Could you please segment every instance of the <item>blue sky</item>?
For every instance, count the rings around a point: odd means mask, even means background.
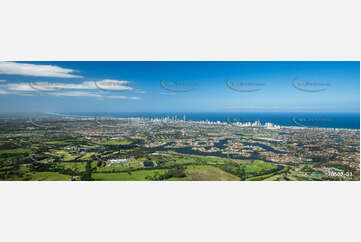
[[[220,62],[170,62],[0,62],[0,112],[34,112],[38,113],[47,112],[360,112],[360,62]]]

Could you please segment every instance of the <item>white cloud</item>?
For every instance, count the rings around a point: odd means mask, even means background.
[[[5,90],[0,89],[0,95],[6,95],[13,94]]]
[[[11,84],[2,85],[5,87],[9,90],[16,91],[35,91],[35,89],[30,86],[29,83],[9,83]]]
[[[0,95],[12,95],[27,96],[33,96],[32,94],[26,93],[8,92],[10,91],[0,89]]]
[[[0,80],[0,82],[6,82],[6,80]]]
[[[98,82],[89,81],[78,83],[68,83],[46,82],[35,82],[23,83],[25,82],[19,83],[10,83],[3,86],[10,90],[17,91],[47,91],[52,92],[56,91],[73,90],[94,90],[119,91],[130,91],[134,89],[132,87],[128,86],[129,82],[128,81],[108,80],[96,81]]]
[[[106,79],[101,81],[96,81],[93,83],[96,87],[97,88],[106,91],[130,91],[134,89],[128,85],[131,83],[129,81],[119,80]]]
[[[62,96],[81,97],[91,97],[102,98],[119,99],[138,100],[142,99],[138,97],[124,96],[106,96],[98,94],[99,93],[85,92],[71,91],[69,92],[59,92],[49,93],[49,95],[56,96]]]
[[[65,89],[72,89],[85,90],[89,90],[96,89],[96,85],[92,82],[71,83],[48,82],[28,82],[30,83],[25,83],[34,91],[59,91]],[[24,83],[19,83],[22,84]]]
[[[59,92],[49,93],[49,95],[56,96],[65,96],[82,97],[100,97],[98,98],[103,97],[100,95],[95,93],[85,92],[76,91],[73,91],[69,92]]]
[[[63,68],[58,66],[50,65],[42,65],[28,64],[12,62],[0,62],[0,74],[18,75],[29,76],[50,77],[73,78],[82,78],[82,76],[72,74],[70,73],[76,72],[75,70]]]
[[[0,85],[1,89],[0,94],[7,95],[13,95],[32,96],[34,95],[30,93],[35,93],[41,91],[45,94],[52,96],[56,96],[79,97],[89,97],[102,98],[117,99],[140,100],[140,97],[128,96],[124,96],[114,95],[110,96],[104,95],[105,92],[98,88],[99,85],[103,85],[107,87],[107,90],[118,91],[122,91],[133,90],[133,87],[126,86],[131,82],[125,81],[111,80],[107,79],[101,81],[97,81],[97,83],[90,81],[83,82],[79,83],[62,83],[40,82],[33,82],[25,83],[27,82],[17,83],[5,83]],[[88,91],[81,91],[83,90],[90,90]]]

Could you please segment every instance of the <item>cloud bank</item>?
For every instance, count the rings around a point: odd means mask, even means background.
[[[71,78],[83,78],[81,77],[83,76],[71,74],[78,71],[75,70],[69,69],[68,69],[57,66],[51,65],[40,65],[28,64],[12,62],[0,62],[0,74],[15,75],[29,76],[48,77]]]

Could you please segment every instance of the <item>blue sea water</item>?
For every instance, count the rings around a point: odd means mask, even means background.
[[[192,112],[184,113],[71,113],[74,115],[78,115],[108,117],[119,117],[123,118],[132,117],[155,118],[163,118],[168,117],[172,118],[183,119],[185,114],[186,120],[199,121],[209,121],[216,122],[216,121],[232,123],[239,122],[243,123],[250,122],[261,121],[262,124],[269,122],[277,125],[286,126],[298,126],[313,127],[332,128],[355,129],[360,129],[360,113],[266,113],[244,112],[240,113],[228,112],[204,112],[200,113]]]

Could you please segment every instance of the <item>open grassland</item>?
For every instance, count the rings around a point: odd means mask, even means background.
[[[83,142],[83,140],[79,138],[75,139],[69,139],[53,140],[44,142],[43,144],[48,145],[60,145],[64,146],[69,145],[74,145],[79,144]]]
[[[12,149],[0,150],[0,154],[19,154],[30,153],[31,149],[23,148],[14,148],[16,149]]]
[[[270,170],[277,168],[277,166],[273,164],[268,163],[261,161],[255,161],[250,163],[250,162],[243,163],[242,162],[241,167],[244,167],[246,174],[253,174]]]
[[[38,181],[69,181],[71,178],[71,176],[58,173],[54,172],[37,172],[35,173],[31,173],[31,180]]]
[[[4,180],[13,181],[69,181],[71,180],[71,176],[58,173],[54,172],[29,172],[31,173],[27,173],[25,176],[19,177],[14,177]]]
[[[86,163],[84,162],[63,162],[56,164],[60,167],[64,167],[62,168],[76,170],[79,172],[82,172],[86,170],[85,165],[86,167]]]
[[[143,170],[141,171],[130,172],[114,173],[96,173],[92,174],[92,178],[95,180],[104,181],[148,181],[147,177],[156,175],[157,174],[162,174],[166,172],[163,170]]]
[[[102,145],[109,145],[113,146],[118,145],[129,145],[133,143],[133,141],[129,139],[120,139],[118,140],[112,140],[102,141],[98,141],[97,144]]]
[[[168,181],[237,181],[241,180],[238,177],[228,173],[218,168],[210,166],[188,166],[185,172],[187,177],[178,178],[174,177],[169,179]],[[131,172],[109,173],[93,173],[92,178],[96,180],[122,181],[145,181],[149,180],[149,177],[153,177],[157,175],[165,174],[167,172],[166,168],[161,170],[144,170]]]
[[[91,156],[97,154],[94,152],[91,152],[87,153],[80,158],[80,160],[90,160],[91,158],[90,159]]]
[[[171,180],[177,180],[196,181],[239,181],[240,179],[239,177],[235,176],[224,171],[218,168],[210,166],[188,166],[186,170],[186,175],[188,175],[184,178],[174,179]]]

